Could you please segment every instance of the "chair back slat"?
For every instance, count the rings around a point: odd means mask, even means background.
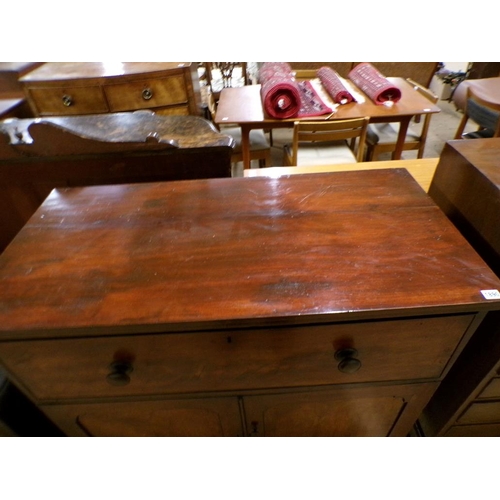
[[[312,143],[319,146],[323,143],[328,143],[351,140],[349,145],[355,154],[358,162],[363,161],[365,143],[369,117],[364,118],[326,121],[295,121],[294,126],[291,161],[292,165],[297,165],[298,151],[301,144],[308,143]]]

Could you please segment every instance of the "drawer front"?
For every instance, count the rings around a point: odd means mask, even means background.
[[[476,425],[456,425],[451,427],[445,434],[446,437],[500,437],[500,424],[478,424]]]
[[[188,99],[183,74],[160,79],[144,80],[120,84],[105,85],[104,89],[111,111],[123,111],[141,109],[151,109],[159,107],[187,103]]]
[[[500,401],[495,401],[493,402],[477,402],[470,405],[457,421],[458,424],[477,424],[496,423],[500,423]]]
[[[494,378],[492,379],[491,379],[487,386],[486,386],[478,397],[479,398],[483,399],[488,398],[499,398],[500,400],[500,378]]]
[[[17,342],[0,343],[0,362],[39,400],[168,394],[288,387],[439,378],[457,344],[471,321],[472,315],[463,316],[299,327],[195,333],[184,333]],[[352,347],[358,352],[343,360],[336,359],[336,352]],[[358,370],[350,373],[341,370],[341,363]]]
[[[180,106],[174,106],[163,108],[156,108],[154,109],[154,113],[158,115],[169,115],[167,116],[175,115],[186,116],[190,114],[188,105],[182,105]]]
[[[99,87],[70,87],[68,88],[29,89],[29,93],[36,106],[39,115],[75,115],[82,114],[105,113],[109,110],[101,88]]]

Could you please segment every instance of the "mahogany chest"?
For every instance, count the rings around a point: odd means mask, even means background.
[[[500,300],[490,299],[486,291],[500,290],[500,281],[404,168],[267,178],[236,178],[55,189],[0,257],[0,361],[14,382],[69,436],[405,436],[488,311],[500,309]]]

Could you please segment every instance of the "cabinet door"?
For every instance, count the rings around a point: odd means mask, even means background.
[[[339,389],[245,397],[244,404],[247,431],[248,435],[256,436],[295,437],[330,437],[389,436],[412,398],[411,391],[404,394],[398,388],[386,387]]]
[[[243,436],[242,421],[237,397],[208,398],[177,400],[123,402],[48,406],[43,407],[44,412],[69,436],[126,437],[142,436],[151,437],[196,437]]]

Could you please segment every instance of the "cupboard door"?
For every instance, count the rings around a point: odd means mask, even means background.
[[[243,436],[243,430],[237,397],[208,398],[177,400],[101,403],[90,404],[45,406],[43,410],[68,436],[125,437],[206,437]]]
[[[390,387],[385,388],[333,390],[246,397],[244,399],[247,433],[253,436],[293,437],[337,437],[388,436],[407,403],[407,399]]]

